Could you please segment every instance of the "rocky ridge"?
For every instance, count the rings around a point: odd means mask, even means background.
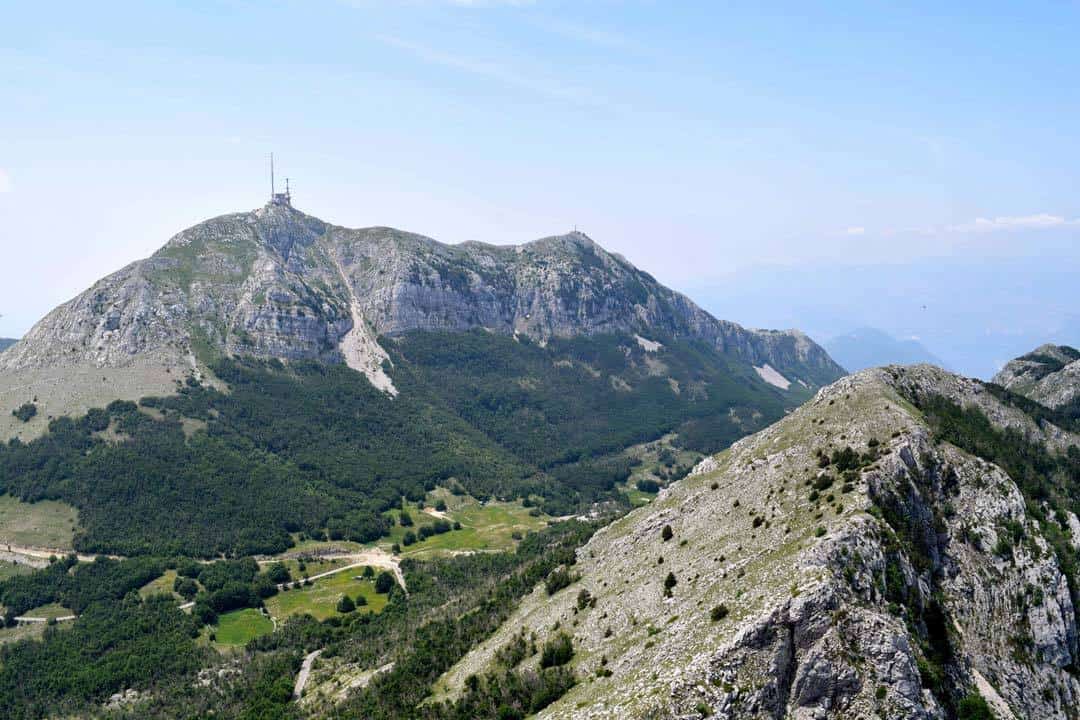
[[[665,490],[656,500],[597,533],[578,553],[575,582],[551,596],[539,586],[495,635],[472,652],[439,682],[440,698],[455,698],[469,676],[498,668],[497,652],[522,631],[541,642],[562,630],[572,635],[575,651],[571,664],[580,681],[568,694],[539,713],[540,718],[947,718],[960,697],[978,692],[1001,718],[1073,718],[1080,696],[1076,612],[1064,574],[1016,484],[1002,469],[946,443],[937,443],[909,398],[938,395],[984,410],[995,424],[1007,424],[1055,447],[1080,443],[1079,436],[1023,418],[980,384],[929,366],[870,370],[839,380],[786,418],[701,463],[692,475]],[[1023,536],[1008,559],[994,550],[1010,531]],[[518,669],[537,666],[535,655]]]
[[[1080,397],[1080,351],[1068,346],[1046,344],[1027,354],[1009,362],[994,377],[992,381],[1008,389],[1031,398],[1050,408],[1061,408]]]
[[[170,390],[187,375],[207,376],[211,359],[225,353],[346,363],[367,375],[376,386],[395,393],[382,341],[415,330],[461,331],[480,327],[496,333],[524,335],[541,342],[551,337],[637,331],[705,342],[739,362],[771,368],[788,384],[811,389],[838,378],[843,372],[813,341],[797,331],[757,331],[715,318],[620,257],[607,252],[582,233],[547,238],[518,246],[494,246],[472,242],[452,246],[392,228],[350,229],[331,225],[284,204],[271,203],[258,210],[216,217],[179,233],[150,258],[134,263],[105,278],[80,295],[52,311],[0,358],[0,411],[37,397],[44,410],[31,426],[7,428],[29,434],[43,427],[47,417],[81,410],[119,397],[127,400]]]

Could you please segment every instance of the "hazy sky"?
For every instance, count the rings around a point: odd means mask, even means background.
[[[266,154],[275,150],[280,175],[292,177],[297,207],[343,226],[394,225],[447,241],[519,242],[579,227],[676,288],[701,288],[741,270],[766,265],[813,267],[971,257],[1042,257],[1075,261],[1080,254],[1080,3],[1070,2],[793,3],[439,0],[307,2],[6,3],[0,37],[0,335],[20,335],[44,312],[129,261],[147,255],[182,228],[213,215],[260,206],[267,197]]]

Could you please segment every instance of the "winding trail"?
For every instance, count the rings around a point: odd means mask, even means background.
[[[308,682],[314,661],[323,651],[323,649],[318,649],[308,654],[304,659],[296,680],[294,687],[293,696],[296,699],[300,699],[304,689]]]

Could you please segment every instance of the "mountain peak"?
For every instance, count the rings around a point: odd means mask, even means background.
[[[158,252],[107,277],[38,322],[22,342],[0,356],[0,372],[32,374],[21,386],[51,392],[58,373],[82,372],[109,386],[109,371],[127,369],[124,396],[166,392],[187,373],[207,374],[210,361],[225,354],[349,363],[379,387],[394,392],[382,367],[388,358],[378,339],[416,331],[464,331],[476,328],[538,339],[607,333],[638,333],[699,340],[754,366],[769,365],[790,382],[813,388],[835,379],[842,371],[816,344],[799,334],[753,331],[716,318],[576,230],[511,248],[475,243],[447,245],[419,235],[384,227],[352,229],[332,225],[276,200],[252,211],[216,216],[176,234]],[[57,400],[57,411],[67,411],[74,396]]]
[[[1015,392],[1029,397],[1049,407],[1060,409],[1080,399],[1080,351],[1070,346],[1049,344],[1043,344],[1033,351],[1007,363],[993,378],[993,382]]]

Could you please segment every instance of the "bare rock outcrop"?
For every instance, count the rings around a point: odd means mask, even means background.
[[[993,378],[993,382],[1015,392],[1026,396],[1050,408],[1061,408],[1074,402],[1080,395],[1080,351],[1068,346],[1046,344],[1027,354],[1011,361]]]
[[[495,635],[472,652],[439,681],[440,700],[462,693],[466,678],[498,667],[498,651],[522,630],[542,641],[558,629],[573,635],[576,687],[537,715],[543,718],[868,718],[948,718],[966,695],[978,692],[991,706],[1019,717],[1071,719],[1080,697],[1076,612],[1063,569],[1015,482],[1000,468],[935,438],[911,401],[914,392],[935,393],[987,413],[993,422],[1026,430],[1039,442],[1078,444],[1080,438],[1062,429],[1027,425],[991,393],[940,369],[923,366],[865,371],[834,383],[788,417],[701,464],[656,500],[597,533],[578,553],[576,582],[551,597],[539,586]]]

